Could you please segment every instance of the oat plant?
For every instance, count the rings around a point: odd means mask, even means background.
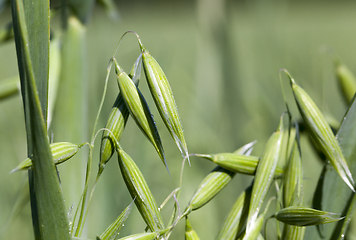
[[[14,168],[12,172],[27,171],[34,233],[35,239],[95,239],[99,240],[116,239],[171,239],[180,222],[185,224],[184,239],[201,239],[194,226],[204,223],[204,219],[193,221],[191,217],[198,211],[204,211],[206,206],[239,174],[253,176],[250,186],[240,193],[223,222],[216,222],[220,227],[213,239],[328,239],[332,240],[343,239],[347,234],[349,224],[353,217],[355,202],[354,177],[356,173],[356,102],[351,97],[356,91],[353,77],[339,61],[336,65],[336,73],[340,82],[340,87],[350,105],[335,135],[327,120],[307,92],[301,88],[286,69],[281,71],[281,82],[289,82],[289,92],[285,93],[285,84],[281,84],[287,111],[276,117],[275,129],[266,143],[250,142],[233,152],[213,153],[193,153],[188,144],[170,82],[170,76],[166,76],[157,59],[137,33],[125,31],[109,63],[106,79],[100,79],[104,86],[103,94],[90,138],[84,134],[87,123],[79,109],[86,108],[85,67],[85,44],[86,24],[89,20],[93,1],[69,1],[61,11],[63,38],[53,38],[50,51],[50,13],[48,1],[34,1],[11,0],[14,39],[16,47],[28,145],[28,158]],[[148,161],[159,161],[162,178],[171,179],[169,168],[171,161],[164,153],[163,143],[170,143],[159,134],[163,131],[168,131],[181,155],[181,167],[179,183],[161,204],[156,199],[139,165],[125,148],[121,137],[130,118],[154,149],[152,156],[145,156]],[[117,173],[121,175],[125,188],[132,199],[112,223],[94,236],[86,236],[85,228],[89,214],[92,196],[96,194],[96,186],[106,172],[107,162],[117,160]],[[305,202],[303,164],[302,133],[310,137],[310,144],[323,158],[324,167],[315,191],[312,203]],[[197,186],[188,203],[183,203],[181,195],[183,187],[184,169],[194,162],[207,160],[216,165]],[[130,72],[126,72],[116,57],[120,52],[121,40],[132,34],[137,37],[139,54]],[[142,231],[125,236],[119,235],[134,206],[142,218]],[[67,125],[69,135],[59,133],[55,142],[50,141],[47,124],[54,123],[53,132],[60,132],[60,122],[67,117],[75,120]],[[0,96],[5,97],[18,91],[16,77],[0,84]],[[117,99],[112,103],[106,103],[106,94],[109,80],[117,82]],[[63,175],[55,170],[59,164],[71,166],[65,171],[73,172],[74,176]],[[255,143],[265,146],[261,156],[255,155],[253,150]],[[108,116],[103,116],[102,109],[105,103],[113,107]],[[73,158],[81,153],[87,153],[78,164],[68,165],[74,162]],[[168,219],[162,215],[161,209],[171,207],[172,211]],[[64,199],[76,204],[69,212]],[[149,88],[149,94],[143,94],[140,89],[144,84]],[[65,99],[59,93],[70,90],[69,99]],[[299,111],[293,114],[289,109],[294,103]],[[286,93],[294,96],[294,102],[287,102]],[[107,119],[106,125],[100,126],[99,117]],[[165,130],[156,126],[157,121],[163,121]],[[94,148],[100,149],[99,157],[93,156]],[[298,122],[305,126],[305,132],[300,132]],[[151,113],[154,108],[160,113],[157,117]],[[86,168],[77,175],[79,170],[84,162]],[[110,72],[115,72],[116,79],[110,78]],[[100,1],[110,7],[111,1]],[[154,105],[150,106],[148,99],[153,99]],[[70,187],[59,180],[70,182]],[[275,227],[271,227],[270,221],[275,221]],[[64,112],[65,107],[70,107],[68,113]],[[57,42],[61,40],[61,52]],[[94,143],[98,137],[100,144]],[[109,11],[113,18],[115,12]]]

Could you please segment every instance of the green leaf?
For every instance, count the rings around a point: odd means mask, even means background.
[[[28,156],[33,159],[33,171],[29,171],[29,177],[32,213],[35,239],[70,239],[68,221],[61,190],[52,157],[47,135],[46,121],[47,117],[47,95],[49,59],[49,1],[29,1],[15,0],[11,2],[12,4],[12,12],[17,55],[25,115],[28,149]]]

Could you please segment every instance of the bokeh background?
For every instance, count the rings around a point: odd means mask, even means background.
[[[88,142],[103,91],[106,69],[121,36],[125,31],[132,30],[139,34],[143,43],[160,64],[167,76],[173,90],[190,153],[209,153],[232,152],[246,143],[257,140],[253,154],[260,156],[269,137],[278,125],[279,117],[286,109],[279,78],[279,69],[285,68],[310,95],[326,115],[340,122],[347,108],[343,102],[337,84],[331,54],[337,55],[355,73],[356,5],[355,1],[302,1],[274,0],[230,1],[224,0],[158,1],[116,1],[119,17],[116,21],[111,20],[100,6],[96,5],[88,25],[86,38],[87,60],[87,88],[85,124]],[[27,185],[27,172],[8,174],[17,164],[26,158],[26,136],[21,97],[17,95],[0,101],[0,239],[33,239],[30,206],[26,197]],[[159,116],[149,92],[147,85],[142,75],[140,86],[155,117],[165,150],[171,175],[169,176],[151,145],[130,118],[121,141],[124,148],[137,163],[159,204],[178,186],[182,158]],[[116,154],[108,164],[94,192],[88,217],[85,239],[95,239],[121,212],[132,201],[120,175]],[[201,239],[214,239],[224,218],[241,191],[250,184],[252,177],[236,175],[232,182],[208,204],[190,215],[191,222]],[[214,164],[202,159],[191,157],[191,167],[185,166],[180,204],[182,212],[202,179],[214,168]],[[307,138],[302,136],[305,197],[306,205],[310,204],[321,167],[321,163],[309,146]],[[17,62],[14,42],[10,41],[0,45],[0,80],[17,75]],[[116,56],[120,64],[128,73],[140,51],[134,35],[127,35],[123,40]],[[119,90],[115,78],[112,73],[99,127],[104,127],[112,105]],[[119,236],[143,232],[145,225],[135,206]],[[282,73],[283,87],[294,118],[299,119],[286,77]],[[63,192],[71,192],[69,186],[74,185],[67,171],[59,166],[58,170],[61,177]],[[172,239],[184,239],[184,221],[180,221],[173,233]],[[56,142],[56,131],[66,131],[66,123],[57,121],[57,126],[50,128],[50,135]],[[0,27],[11,21],[10,9],[6,8],[0,15]],[[93,164],[93,175],[97,170],[100,142],[97,138],[95,145]],[[173,204],[171,199],[161,212],[166,223],[169,218]],[[82,178],[80,184],[84,183],[85,160],[81,168],[75,169]],[[70,215],[74,214],[77,203],[66,198],[67,209],[74,205]],[[271,220],[268,231],[273,240],[275,231]],[[71,162],[81,161],[81,157],[76,157],[66,164],[70,167]],[[53,22],[54,29],[60,25],[54,17]],[[88,149],[84,147],[81,151],[85,158]]]

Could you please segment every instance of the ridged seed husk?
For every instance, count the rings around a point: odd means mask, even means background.
[[[291,84],[297,105],[300,113],[306,125],[308,131],[312,136],[319,148],[331,163],[345,183],[349,186],[352,191],[354,191],[354,181],[352,175],[346,162],[338,142],[333,133],[329,125],[325,119],[323,115],[316,105],[307,93],[300,87],[294,81],[288,73],[287,75],[289,76]]]
[[[310,208],[303,207],[297,206],[291,206],[293,207],[288,207],[280,210],[277,214],[275,214],[276,219],[286,224],[297,226],[309,226],[330,223],[334,222],[344,219],[340,218],[340,214],[322,211]]]
[[[241,193],[237,200],[235,202],[228,214],[223,223],[216,239],[219,240],[235,240],[237,236],[237,234],[241,232],[245,226],[245,222],[247,217],[248,209],[251,196],[251,192],[252,188],[248,187],[245,191]]]
[[[178,109],[174,99],[172,90],[168,81],[163,71],[158,63],[145,48],[141,45],[143,64],[146,77],[150,90],[158,110],[165,124],[171,135],[175,141],[183,157],[188,156],[188,151],[186,142],[184,137],[182,125],[178,113]]]
[[[56,142],[58,143],[54,143],[50,144],[51,151],[52,153],[54,164],[57,165],[62,163],[68,160],[72,157],[79,151],[81,147],[85,145],[87,143],[80,144],[76,144],[68,142]],[[13,172],[21,170],[26,170],[32,167],[32,162],[30,158],[28,158],[22,162],[14,169],[10,172]]]
[[[356,91],[356,80],[354,74],[350,71],[348,67],[340,62],[336,62],[336,75],[338,80],[339,86],[343,94],[343,97],[347,105],[350,103],[354,96]]]
[[[161,159],[168,171],[168,168],[164,154],[163,148],[160,137],[151,113],[145,100],[143,96],[139,90],[135,85],[127,74],[116,64],[117,78],[119,87],[126,105],[130,113],[130,114],[146,137],[150,140]]]
[[[249,232],[253,230],[251,227],[255,222],[263,202],[269,189],[272,182],[275,171],[281,154],[281,150],[283,135],[283,114],[280,119],[280,122],[276,132],[274,132],[268,141],[262,156],[258,164],[254,180],[252,191],[252,196],[249,211],[247,225],[246,233],[249,234]]]
[[[220,192],[231,180],[234,177],[235,173],[219,166],[211,171],[203,180],[198,187],[190,201],[187,208],[185,212],[188,211],[193,211],[198,209],[206,204]],[[245,145],[239,149],[235,151],[235,155],[239,155],[247,153],[250,154],[249,150],[252,149],[254,143],[250,143]]]
[[[283,197],[285,207],[294,206],[302,206],[303,202],[303,176],[302,169],[301,158],[297,142],[293,144],[292,150],[289,161],[286,167],[284,178],[284,188],[283,193],[284,199]],[[282,240],[298,240],[304,238],[305,231],[305,227],[295,226],[285,224],[283,229],[282,236]]]
[[[219,153],[217,154],[194,154],[194,156],[202,157],[211,161],[224,168],[236,173],[236,172],[249,175],[255,175],[257,166],[259,162],[259,158],[255,156],[248,156],[239,154],[231,153]],[[283,172],[282,168],[277,166],[276,168],[275,175],[274,177],[278,178],[282,176]]]
[[[193,211],[198,209],[206,204],[226,186],[231,180],[234,177],[235,173],[225,169],[218,166],[209,173],[200,184],[198,188],[191,199],[189,204],[188,207],[189,208]]]
[[[185,240],[200,240],[199,236],[197,234],[193,228],[192,227],[190,222],[187,217],[186,219],[185,236]]]
[[[128,119],[129,113],[122,96],[121,91],[117,97],[115,101],[111,111],[107,122],[105,128],[110,131],[104,131],[102,136],[101,143],[100,153],[99,176],[103,170],[105,166],[112,156],[115,150],[115,141],[112,139],[114,138],[118,141],[120,141],[123,132]],[[140,76],[141,68],[141,64],[142,54],[140,54],[133,66],[129,76],[132,80],[136,86],[138,85]]]
[[[258,236],[259,234],[260,236],[260,232],[263,226],[264,216],[260,215],[253,223],[253,228],[251,228],[248,232],[247,231],[242,239],[243,240],[256,240]]]
[[[286,224],[284,227],[282,235],[282,240],[299,240],[304,239],[305,231],[305,227],[298,226],[294,226]]]
[[[245,236],[244,234],[243,240],[252,240],[261,239],[261,232],[263,225],[264,220],[269,208],[270,204],[273,199],[272,197],[268,202],[264,211],[264,212],[260,214],[257,218],[250,226],[253,226],[249,229],[246,229]],[[253,194],[252,196],[254,196]],[[263,237],[262,238],[263,240]]]
[[[286,167],[284,178],[283,193],[284,198],[283,199],[285,207],[292,206],[301,206],[303,200],[303,196],[302,192],[303,188],[303,177],[301,159],[300,153],[298,148],[297,141],[293,145],[293,146],[289,161]]]
[[[135,163],[128,154],[121,149],[118,149],[118,159],[121,172],[126,185],[142,217],[152,232],[162,230],[164,229],[163,221],[155,200],[141,172]]]
[[[118,142],[120,139],[128,119],[129,112],[125,104],[121,94],[119,94],[116,99],[111,111],[105,128],[111,131],[104,131],[102,136],[100,154],[100,158],[99,169],[103,169],[112,156],[115,150],[115,142],[112,138],[116,138]]]

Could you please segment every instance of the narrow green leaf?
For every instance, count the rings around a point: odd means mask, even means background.
[[[28,156],[33,159],[34,170],[29,172],[29,177],[31,200],[31,207],[33,219],[34,231],[36,239],[57,239],[59,240],[70,239],[69,230],[69,225],[62,195],[49,144],[47,137],[46,118],[47,120],[47,100],[49,45],[49,1],[29,1],[15,0],[10,3],[12,3],[12,12],[15,38],[22,92],[25,115],[28,147]]]

